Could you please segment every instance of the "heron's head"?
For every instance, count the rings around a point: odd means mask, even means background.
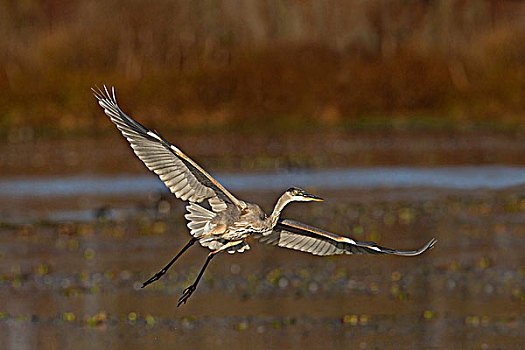
[[[292,187],[287,190],[286,193],[290,198],[291,201],[323,201],[323,198],[310,194],[301,189],[296,187]]]

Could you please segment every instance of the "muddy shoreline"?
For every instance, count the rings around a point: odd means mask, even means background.
[[[279,134],[274,135],[254,134],[214,134],[205,136],[170,134],[163,135],[211,172],[231,172],[285,169],[342,168],[360,166],[425,166],[499,164],[504,165],[525,165],[525,133],[487,132],[424,132],[389,131],[365,132],[334,132],[311,132],[293,135]],[[146,173],[145,167],[133,154],[126,141],[116,131],[114,135],[100,138],[76,138],[56,140],[43,139],[21,142],[0,142],[0,165],[2,169],[1,177],[28,175],[48,176],[53,175],[135,173]]]

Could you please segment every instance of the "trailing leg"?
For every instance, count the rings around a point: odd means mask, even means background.
[[[244,241],[240,240],[238,241],[233,241],[226,244],[220,248],[216,250],[209,253],[207,258],[196,279],[193,284],[186,288],[183,292],[182,296],[178,299],[177,308],[181,305],[186,303],[186,302],[195,290],[204,272],[212,258],[217,254],[221,252],[239,244]]]
[[[160,279],[168,270],[179,257],[190,247],[199,239],[192,237],[191,239],[179,252],[169,263],[158,272],[149,279],[143,283],[142,287],[140,288],[143,288],[152,283]]]

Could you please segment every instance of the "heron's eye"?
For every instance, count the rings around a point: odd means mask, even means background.
[[[293,195],[299,195],[299,191],[298,190],[294,190],[293,193]]]

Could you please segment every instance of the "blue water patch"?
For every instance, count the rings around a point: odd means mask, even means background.
[[[497,166],[456,166],[431,168],[415,167],[378,167],[292,171],[286,172],[227,174],[217,174],[216,178],[227,188],[233,191],[252,190],[282,190],[291,186],[324,188],[329,189],[374,188],[403,188],[420,187],[462,189],[476,189],[481,188],[498,189],[525,183],[525,167]],[[93,195],[119,195],[144,193],[167,190],[163,183],[153,173],[143,175],[95,176],[54,177],[46,178],[21,178],[5,179],[0,181],[0,196],[35,196],[39,197],[52,196]]]

